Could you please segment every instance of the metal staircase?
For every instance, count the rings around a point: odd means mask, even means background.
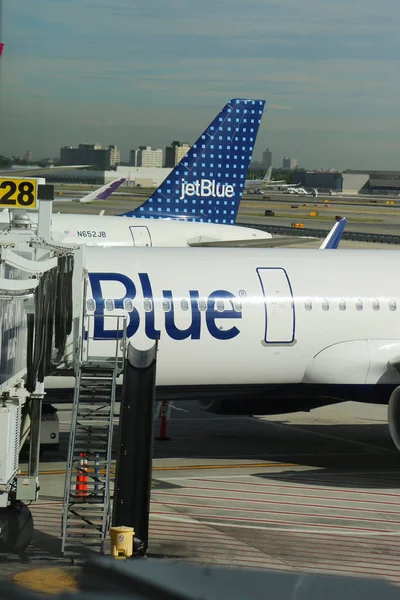
[[[74,396],[64,494],[64,501],[62,521],[62,555],[74,558],[89,550],[104,553],[104,546],[111,519],[111,458],[117,378],[123,370],[126,346],[126,319],[122,317],[112,317],[117,323],[115,345],[115,354],[111,357],[91,356],[89,350],[89,341],[94,340],[90,335],[93,316],[84,316],[84,332],[80,341],[79,359],[76,366],[76,384]]]

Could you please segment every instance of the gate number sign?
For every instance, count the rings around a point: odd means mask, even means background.
[[[36,209],[37,205],[37,180],[31,179],[4,179],[0,179],[0,208],[29,209]]]

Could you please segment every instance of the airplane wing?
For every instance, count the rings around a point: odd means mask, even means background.
[[[263,248],[283,246],[287,246],[293,244],[306,243],[318,239],[313,237],[277,236],[277,237],[262,239],[258,239],[219,241],[195,242],[189,244],[190,247],[258,247]]]
[[[337,249],[339,245],[342,235],[346,225],[347,221],[346,217],[343,217],[335,223],[331,230],[321,245],[319,249]]]
[[[44,177],[50,174],[55,171],[64,171],[74,169],[81,169],[90,167],[92,165],[72,165],[70,166],[59,166],[43,168],[39,167],[33,168],[26,167],[22,167],[19,169],[8,169],[4,170],[0,169],[0,177],[14,177],[23,176],[40,177]]]

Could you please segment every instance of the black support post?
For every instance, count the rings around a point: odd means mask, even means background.
[[[148,538],[153,448],[153,422],[156,376],[157,341],[151,349],[144,351],[137,350],[129,343],[125,364],[124,379],[120,410],[120,443],[118,451],[116,470],[113,513],[112,525],[133,527],[139,544],[136,553],[144,554],[148,546]]]

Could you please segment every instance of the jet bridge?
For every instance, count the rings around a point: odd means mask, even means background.
[[[53,186],[41,186],[32,180],[29,195],[25,183],[10,179],[6,197],[0,193],[0,208],[12,206],[10,224],[0,233],[0,482],[0,550],[20,552],[29,544],[33,530],[32,516],[25,503],[37,500],[39,488],[38,476],[41,416],[45,377],[54,371],[59,364],[74,364],[82,321],[83,273],[84,247],[52,243],[50,233]],[[28,476],[19,474],[19,451],[29,435],[30,441]],[[29,208],[39,209],[38,225],[34,225],[29,216]],[[9,192],[15,188],[15,198]]]

